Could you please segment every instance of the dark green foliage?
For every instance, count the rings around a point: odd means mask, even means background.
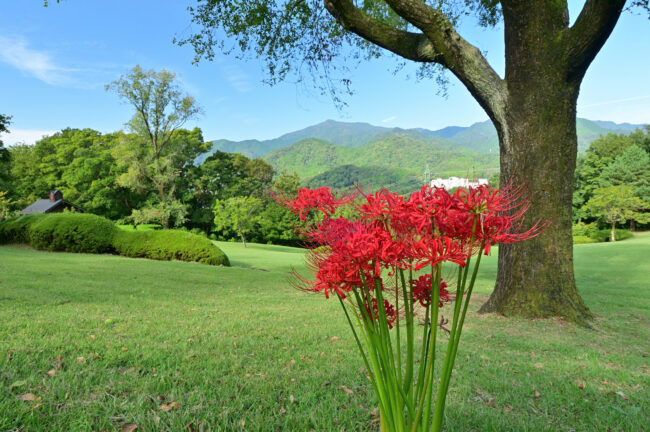
[[[29,235],[30,245],[37,249],[53,251],[59,251],[83,253],[108,253],[113,251],[113,238],[119,229],[110,221],[102,217],[90,214],[61,213],[48,215],[29,225]]]
[[[21,244],[28,244],[37,249],[53,251],[92,253],[116,253],[130,257],[140,257],[161,260],[177,260],[203,263],[213,265],[230,265],[227,256],[216,246],[204,236],[182,231],[170,230],[144,231],[128,231],[120,229],[110,221],[102,217],[90,214],[59,213],[55,214],[25,215],[0,222],[0,244],[14,243]]]
[[[406,132],[379,135],[360,147],[355,148],[336,145],[323,140],[309,139],[298,142],[291,146],[274,151],[265,156],[266,160],[279,170],[294,171],[305,177],[314,177],[340,166],[347,165],[385,169],[396,169],[401,176],[421,176],[428,166],[434,176],[466,175],[468,171],[472,175],[485,176],[498,170],[499,166],[498,154],[479,154],[463,148],[450,149],[450,144],[441,138],[418,135]]]
[[[650,126],[643,129],[638,129],[628,134],[608,134],[594,141],[587,150],[584,156],[578,157],[574,183],[573,206],[574,221],[580,221],[594,216],[587,213],[584,208],[585,204],[593,198],[595,190],[600,187],[620,186],[627,185],[633,188],[634,195],[646,203],[650,203]],[[641,223],[641,219],[635,221]]]
[[[118,185],[115,179],[124,172],[116,164],[112,151],[117,144],[126,137],[123,133],[102,134],[92,129],[65,129],[30,145],[17,145],[10,148],[11,160],[11,175],[12,193],[17,209],[23,208],[35,201],[47,197],[50,190],[57,189],[62,191],[65,199],[92,213],[111,218],[119,218],[130,214],[132,205],[141,200],[142,196]]]
[[[39,215],[23,215],[18,217],[0,221],[0,244],[9,244],[13,243],[18,244],[30,244],[30,226],[43,219],[48,215],[42,214]]]
[[[5,190],[9,187],[5,183],[9,176],[9,169],[10,155],[8,149],[5,148],[1,139],[0,142],[0,191]],[[10,124],[11,117],[6,115],[0,114],[0,134],[8,132],[7,126]]]
[[[373,190],[383,188],[387,188],[394,192],[412,191],[421,186],[422,182],[414,175],[409,173],[404,169],[369,166],[360,167],[355,165],[343,165],[318,175],[309,180],[308,187],[313,188],[324,186],[328,186],[334,189],[348,189],[353,188],[358,185],[364,189]]]
[[[175,260],[204,263],[205,264],[230,266],[228,258],[216,245],[203,236],[179,230],[159,230],[157,231],[119,231],[116,235],[113,243],[115,250],[119,255],[160,260]]]

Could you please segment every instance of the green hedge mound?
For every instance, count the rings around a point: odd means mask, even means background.
[[[184,231],[172,230],[158,230],[156,231],[120,231],[116,234],[113,244],[118,254],[129,257],[139,257],[160,260],[175,260],[195,262],[213,265],[219,265],[230,266],[229,261],[226,255],[215,245],[205,237]]]
[[[43,214],[41,215],[25,215],[14,218],[11,218],[0,222],[0,244],[8,244],[12,243],[21,244],[30,244],[30,229],[31,225],[41,220],[48,215]]]
[[[31,224],[29,229],[30,245],[36,249],[80,253],[108,253],[113,252],[113,239],[119,230],[111,221],[102,217],[90,214],[59,213],[49,215]]]
[[[120,229],[111,221],[102,217],[90,214],[68,213],[25,215],[0,222],[0,244],[14,243],[28,244],[37,249],[43,250],[80,253],[112,253],[135,258],[139,257],[160,260],[176,260],[226,266],[230,265],[227,256],[215,245],[203,236],[183,231],[169,230],[143,231],[125,231]]]

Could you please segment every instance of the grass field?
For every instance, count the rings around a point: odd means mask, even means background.
[[[301,266],[302,250],[275,246],[252,245],[246,249],[235,243],[217,243],[230,257],[233,268],[218,268],[199,264],[129,259],[113,256],[37,252],[17,245],[0,247],[0,431],[128,431],[136,424],[141,431],[249,430],[254,431],[365,431],[377,429],[373,397],[351,336],[337,303],[294,290],[287,285],[291,265]],[[446,422],[448,431],[643,431],[650,422],[649,370],[650,306],[650,235],[644,234],[620,243],[576,245],[575,269],[581,293],[597,317],[592,331],[553,320],[527,321],[473,313],[468,318],[447,403]],[[483,266],[473,310],[487,298],[496,273],[496,258],[490,256]],[[352,395],[340,389],[342,385],[354,391]]]

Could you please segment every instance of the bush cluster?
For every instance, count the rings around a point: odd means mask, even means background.
[[[176,260],[196,262],[213,265],[230,265],[227,256],[206,237],[188,232],[177,230],[159,230],[155,231],[119,231],[114,239],[114,246],[117,254],[129,257],[137,257],[161,260]]]
[[[600,229],[596,223],[591,223],[587,224],[579,223],[572,226],[573,239],[575,244],[590,243],[597,243],[610,241],[611,233],[610,229]],[[631,238],[634,234],[630,231],[625,229],[616,229],[615,235],[617,241]]]
[[[30,245],[36,249],[54,251],[59,251],[79,253],[109,253],[113,251],[113,239],[119,229],[110,221],[102,217],[91,214],[58,213],[47,215],[29,226]]]
[[[14,243],[21,244],[30,244],[30,229],[31,225],[41,220],[45,215],[25,215],[19,217],[7,219],[3,221],[0,221],[0,244]]]
[[[0,244],[13,243],[28,244],[37,249],[44,250],[83,253],[114,253],[130,257],[141,257],[159,260],[176,260],[198,262],[213,265],[230,265],[227,256],[215,245],[205,237],[187,232],[171,230],[145,231],[136,231],[132,232],[121,230],[109,220],[92,214],[60,213],[56,214],[25,215],[0,222]]]

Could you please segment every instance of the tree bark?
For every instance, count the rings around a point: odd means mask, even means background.
[[[573,181],[577,154],[576,107],[581,77],[572,78],[566,69],[567,57],[559,45],[560,36],[568,17],[562,7],[554,9],[546,1],[514,2],[504,8],[506,51],[506,79],[508,95],[505,119],[502,125],[498,125],[502,184],[523,182],[527,188],[530,205],[525,223],[532,226],[538,219],[551,224],[541,235],[522,243],[500,246],[497,279],[493,293],[479,312],[496,312],[506,315],[517,315],[535,318],[557,316],[585,325],[592,316],[577,291],[573,272],[572,211]]]
[[[614,222],[612,223],[611,234],[611,239],[610,237],[611,242],[615,242],[616,241],[615,232],[615,228],[616,222]]]
[[[550,222],[550,226],[541,235],[521,243],[499,246],[498,272],[494,292],[482,307],[479,312],[496,312],[506,315],[518,315],[535,318],[557,316],[585,325],[591,314],[578,293],[575,282],[573,269],[572,206],[573,178],[575,167],[577,144],[575,117],[575,100],[577,96],[577,88],[560,88],[548,93],[541,91],[532,98],[519,101],[514,96],[509,107],[506,125],[501,138],[501,173],[503,184],[524,182],[527,188],[530,205],[523,228],[534,224],[537,219]]]
[[[245,239],[244,234],[240,233],[240,236],[242,240],[243,246],[245,249],[246,247],[246,243]]]

